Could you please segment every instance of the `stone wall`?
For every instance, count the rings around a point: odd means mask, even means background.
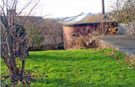
[[[119,31],[119,35],[128,35],[135,36],[135,22],[132,22],[128,24],[120,23],[118,25]]]

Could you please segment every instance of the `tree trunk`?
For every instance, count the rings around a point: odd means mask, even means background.
[[[19,72],[19,71],[16,67],[16,69],[10,71],[10,76],[11,82],[14,82],[12,83],[16,82],[21,79]]]
[[[25,62],[25,60],[22,61],[22,65],[21,76],[21,82],[23,80],[24,74]]]
[[[13,83],[21,79],[20,71],[19,70],[16,65],[15,60],[14,60],[10,58],[6,58],[8,59],[3,61],[6,63],[6,64],[10,72],[10,77],[12,83],[13,81]]]

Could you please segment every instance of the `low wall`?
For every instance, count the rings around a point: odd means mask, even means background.
[[[135,36],[135,22],[132,22],[128,24],[120,23],[118,25],[119,30],[118,34],[120,35],[124,35]]]
[[[119,51],[127,55],[128,57],[135,58],[135,45],[134,47],[135,42],[135,38],[131,37],[133,38],[121,35],[117,35],[115,36],[109,36],[105,37],[107,36],[99,37],[97,38],[98,44],[97,46],[100,48],[107,48]]]

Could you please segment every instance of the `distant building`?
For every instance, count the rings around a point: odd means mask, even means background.
[[[92,13],[84,14],[85,13],[80,13],[79,15],[68,17],[62,18],[58,19],[60,18],[56,19],[60,22],[58,23],[66,24],[64,23],[69,24],[79,22],[83,20],[89,16],[94,15]]]

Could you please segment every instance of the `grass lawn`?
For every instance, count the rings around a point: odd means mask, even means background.
[[[29,87],[135,87],[135,68],[134,68],[130,65],[124,62],[124,55],[120,53],[116,52],[115,55],[116,57],[108,56],[107,53],[111,53],[111,51],[109,50],[98,50],[89,49],[85,50],[70,50],[64,51],[66,50],[46,51],[36,51],[30,52],[30,56],[27,58],[26,62],[26,66],[25,70],[28,72],[31,72],[31,76],[34,80],[35,81],[31,81],[31,83]],[[2,61],[2,77],[8,75],[7,69],[4,63]],[[9,79],[6,80],[2,78],[2,82],[9,84]],[[117,59],[119,56],[119,60]],[[21,85],[17,87],[21,87]]]

